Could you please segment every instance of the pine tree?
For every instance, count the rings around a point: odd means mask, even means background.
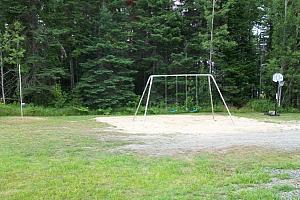
[[[270,12],[270,16],[272,27],[272,34],[271,32],[272,44],[271,42],[272,47],[270,55],[268,69],[268,73],[265,75],[271,78],[273,73],[277,72],[281,72],[285,77],[286,83],[284,88],[283,99],[283,103],[287,105],[300,105],[300,97],[299,93],[300,89],[299,84],[300,86],[300,47],[299,49],[300,35],[299,30],[300,18],[299,14],[300,6],[300,1],[291,1],[287,0],[283,1],[275,0],[271,6]],[[270,93],[273,92],[270,86]]]
[[[228,10],[227,21],[226,25],[228,29],[230,40],[232,41],[237,45],[229,47],[226,51],[223,58],[226,63],[222,69],[224,76],[223,82],[225,94],[235,106],[243,106],[253,95],[253,90],[259,87],[259,57],[257,53],[256,42],[253,30],[254,25],[259,16],[259,8],[258,1],[254,0],[233,0],[228,2],[227,8]]]
[[[87,61],[81,64],[83,71],[83,75],[78,84],[77,89],[79,95],[84,105],[88,106],[89,108],[98,109],[113,107],[114,108],[128,105],[135,100],[133,79],[134,71],[132,68],[133,61],[128,58],[129,45],[127,41],[128,39],[127,32],[123,28],[125,27],[123,23],[115,21],[115,17],[121,14],[125,16],[126,13],[120,9],[117,13],[114,13],[108,9],[109,5],[103,4],[99,10],[99,12],[93,20],[95,29],[92,38],[90,38],[90,44],[86,47],[85,52],[89,57]]]
[[[6,71],[11,72],[10,76],[14,77],[18,77],[18,81],[13,81],[8,84],[9,83],[5,84],[8,85],[10,90],[11,96],[12,97],[16,98],[18,90],[19,91],[21,96],[21,89],[23,88],[18,87],[21,85],[20,81],[22,81],[20,76],[21,72],[20,64],[21,60],[24,56],[25,50],[23,47],[24,36],[22,34],[23,28],[20,22],[15,22],[9,26],[7,26],[5,32],[2,37],[2,51],[4,54],[2,61],[2,66],[4,62],[5,63],[10,67]],[[3,75],[3,88],[5,87],[4,74]],[[16,82],[20,84],[14,84],[12,83],[17,83]]]

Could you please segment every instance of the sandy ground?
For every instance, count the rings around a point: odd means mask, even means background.
[[[107,134],[101,135],[100,139],[106,141],[121,141],[125,144],[114,151],[134,152],[139,153],[153,155],[174,155],[192,153],[196,153],[203,150],[212,150],[225,149],[238,146],[257,146],[267,148],[273,148],[287,150],[300,150],[300,122],[272,123],[263,122],[251,119],[245,118],[234,117],[234,125],[228,116],[216,116],[215,122],[211,116],[199,115],[159,115],[157,116],[147,116],[145,122],[143,117],[139,117],[134,121],[132,116],[120,117],[106,117],[96,118],[97,121],[109,124],[103,131]]]

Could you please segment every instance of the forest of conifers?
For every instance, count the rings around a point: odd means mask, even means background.
[[[1,93],[0,101],[8,103],[18,102],[19,88],[17,63],[21,64],[23,95],[25,102],[36,105],[49,106],[80,105],[93,109],[122,107],[135,105],[138,97],[142,92],[148,77],[152,74],[207,73],[208,69],[206,64],[209,59],[210,46],[213,46],[214,75],[225,97],[230,105],[239,107],[254,99],[274,99],[275,90],[272,75],[276,72],[283,73],[285,80],[283,91],[283,105],[300,107],[300,0],[216,0],[214,27],[214,39],[212,45],[210,39],[212,8],[212,0],[63,0],[0,0],[0,21]],[[168,90],[172,90],[173,84],[168,83]],[[157,91],[157,95],[164,96],[163,92]]]

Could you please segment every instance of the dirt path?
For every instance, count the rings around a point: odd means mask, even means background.
[[[123,141],[128,143],[115,151],[127,151],[153,155],[171,155],[195,153],[204,150],[213,150],[230,148],[236,146],[257,146],[287,150],[296,150],[300,149],[300,122],[288,122],[280,124],[263,122],[251,119],[234,117],[235,126],[228,117],[220,116],[216,116],[216,121],[212,120],[212,116],[194,115],[175,115],[165,116],[148,116],[145,122],[142,117],[137,118],[134,122],[132,117],[105,117],[97,118],[97,121],[111,124],[106,128],[107,133],[99,138],[106,141]],[[114,134],[110,134],[113,130]]]

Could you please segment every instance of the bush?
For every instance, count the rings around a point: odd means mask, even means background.
[[[23,111],[25,116],[58,116],[77,115],[86,115],[91,114],[89,110],[85,108],[77,107],[66,107],[62,108],[44,107],[36,106],[28,104],[24,107]],[[19,116],[20,114],[20,106],[17,104],[11,104],[3,105],[5,104],[0,104],[0,116]]]
[[[133,115],[135,111],[135,108],[131,108],[127,107],[114,109],[111,108],[94,110],[89,110],[88,108],[79,106],[68,106],[60,108],[52,107],[47,107],[35,106],[31,104],[27,104],[24,108],[23,111],[25,116],[67,116],[88,115]],[[20,108],[19,104],[0,104],[0,116],[20,116]]]
[[[249,109],[250,111],[261,112],[268,112],[270,110],[274,110],[275,108],[275,103],[269,100],[264,99],[262,100],[253,100],[249,102],[246,106],[246,109]]]
[[[0,103],[0,116],[15,116],[20,115],[20,109],[19,105],[15,104],[5,105]]]
[[[112,114],[112,109],[111,108],[103,109],[99,108],[101,109],[96,110],[96,114],[101,115],[108,115]]]
[[[134,115],[136,107],[126,107],[113,109],[111,108],[106,109],[90,110],[86,107],[74,106],[69,106],[60,108],[35,106],[28,103],[24,108],[24,116],[60,116],[93,115]],[[164,106],[150,106],[148,112],[149,115],[154,114],[169,114],[192,113],[198,112],[200,113],[211,112],[211,107],[207,105],[197,107],[193,107],[187,111],[185,105],[178,106],[174,105],[169,105],[167,110]],[[266,112],[270,110],[274,110],[274,102],[266,100],[253,100],[244,107],[239,109],[232,107],[229,109],[233,112]],[[20,116],[20,108],[19,104],[9,104],[5,105],[0,103],[0,116]],[[226,112],[224,105],[220,103],[216,103],[214,107],[214,112]],[[280,112],[300,112],[298,108],[284,107],[277,110]],[[145,107],[141,107],[139,111],[140,115],[144,113]]]
[[[299,108],[289,107],[285,107],[281,108],[278,110],[290,113],[299,113],[300,111],[300,109]]]
[[[61,85],[57,84],[54,86],[53,93],[54,98],[53,103],[54,107],[59,108],[63,108],[67,100],[66,94],[64,94],[62,90]]]

